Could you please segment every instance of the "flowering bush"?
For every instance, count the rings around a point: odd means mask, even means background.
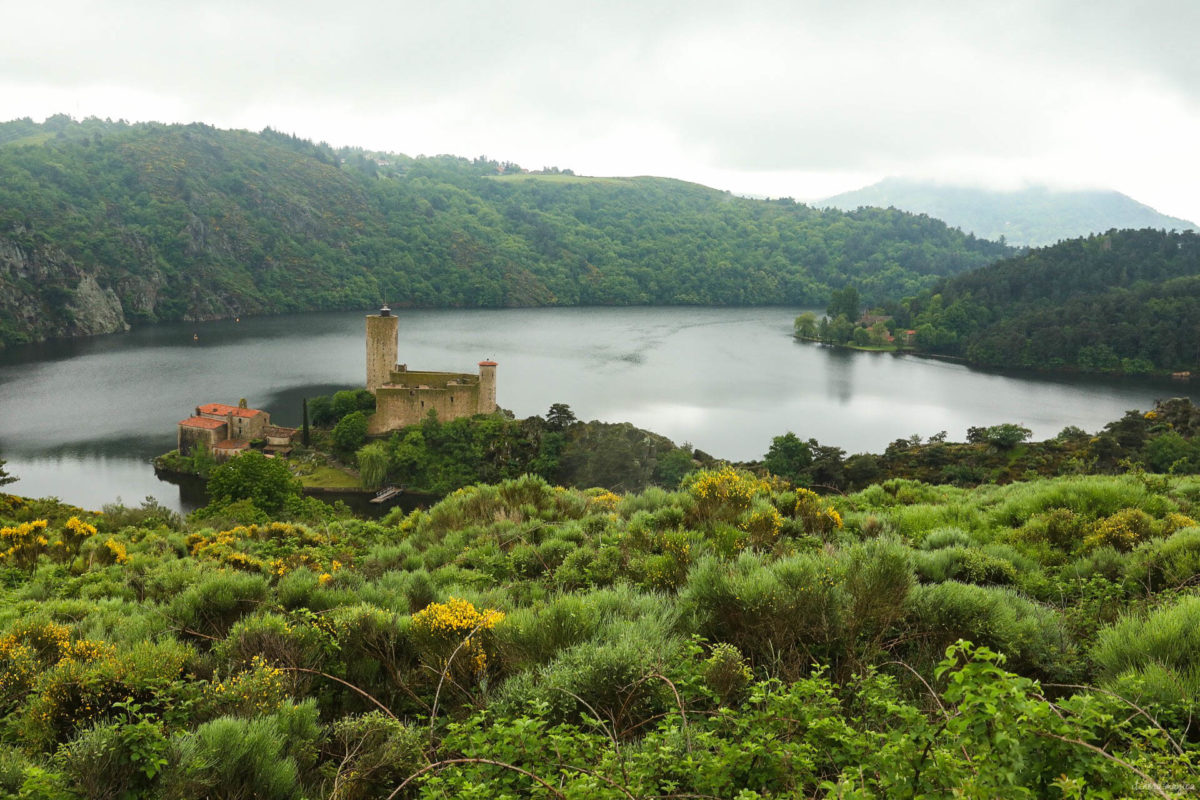
[[[1129,551],[1152,535],[1153,519],[1142,510],[1135,508],[1126,508],[1096,522],[1092,527],[1091,533],[1084,539],[1084,548],[1091,550],[1107,545],[1121,551]]]
[[[412,631],[420,649],[430,653],[445,667],[461,645],[468,662],[478,676],[487,670],[488,660],[482,638],[505,618],[504,613],[495,609],[478,610],[468,601],[451,597],[446,603],[433,603],[412,616]]]
[[[783,518],[779,511],[772,505],[764,501],[759,501],[754,507],[742,515],[739,521],[739,527],[749,534],[750,545],[761,547],[769,547],[774,544],[783,528]]]
[[[747,472],[725,466],[718,470],[704,470],[693,473],[684,480],[683,488],[695,498],[697,505],[697,512],[701,519],[722,518],[732,519],[749,509],[756,497],[769,495],[770,488],[768,483]]]
[[[86,540],[97,533],[97,528],[93,525],[83,521],[77,516],[71,516],[59,534],[59,539],[53,543],[57,559],[64,562],[72,560],[78,554],[81,547]]]
[[[0,561],[30,571],[34,569],[40,555],[45,552],[49,542],[45,534],[48,522],[44,519],[20,524],[14,527],[0,527]]]
[[[810,490],[800,488],[796,490],[797,498],[794,512],[794,516],[803,522],[806,531],[818,535],[825,536],[843,527],[843,522],[839,513],[832,506],[825,504],[820,496]]]
[[[225,678],[214,680],[209,687],[209,698],[218,713],[251,716],[270,713],[276,710],[289,694],[288,685],[283,670],[268,663],[262,656],[257,655],[252,658],[248,667]]]

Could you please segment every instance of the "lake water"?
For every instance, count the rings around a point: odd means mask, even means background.
[[[1043,439],[1072,424],[1093,432],[1131,408],[1148,409],[1156,398],[1195,394],[1189,385],[1158,379],[1067,378],[981,372],[955,363],[888,354],[852,352],[796,342],[790,337],[794,308],[713,309],[685,308],[596,308],[399,312],[400,360],[413,368],[474,372],[480,359],[498,360],[498,402],[520,417],[544,413],[553,402],[568,403],[579,418],[630,422],[730,460],[760,459],[774,436],[789,431],[855,452],[878,452],[896,438],[947,431],[952,440],[963,440],[967,427],[1019,421]],[[279,425],[300,425],[301,398],[365,383],[364,312],[335,312],[144,328],[128,333],[0,351],[0,455],[20,481],[6,490],[31,496],[53,495],[92,509],[120,498],[132,505],[151,495],[175,509],[190,507],[176,486],[156,480],[149,459],[174,447],[176,424],[201,403],[246,401],[268,411]]]

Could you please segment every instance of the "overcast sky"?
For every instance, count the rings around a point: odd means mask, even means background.
[[[0,34],[0,119],[54,114],[184,122],[257,130],[266,126],[339,145],[417,154],[485,155],[535,168],[553,165],[595,175],[653,174],[682,178],[741,193],[814,199],[893,175],[1005,186],[1031,182],[1058,186],[1115,188],[1170,214],[1200,221],[1200,47],[1200,1],[1008,0],[937,2],[690,0],[686,2],[531,0],[462,0],[310,2],[306,0],[42,0],[7,4]]]

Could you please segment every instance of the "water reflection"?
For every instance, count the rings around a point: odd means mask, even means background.
[[[789,431],[855,452],[879,451],[896,438],[948,431],[951,439],[962,439],[968,426],[1020,421],[1043,439],[1072,424],[1092,432],[1132,408],[1148,409],[1156,397],[1194,396],[1190,385],[1165,380],[1084,378],[975,371],[957,363],[888,354],[861,353],[794,342],[789,333],[797,309],[587,308],[399,312],[400,360],[415,367],[473,372],[479,359],[497,359],[499,403],[519,416],[544,413],[553,402],[568,403],[582,420],[628,421],[736,461],[762,457],[774,436]],[[200,402],[247,402],[266,408],[281,425],[300,425],[302,398],[362,384],[364,371],[363,310],[144,328],[124,334],[0,351],[0,451],[21,481],[13,490],[29,494],[54,494],[94,508],[119,496],[135,504],[149,493],[176,508],[186,505],[177,488],[154,479],[148,460],[175,445],[175,425]]]
[[[853,374],[856,365],[866,354],[858,353],[840,348],[821,347],[821,351],[826,355],[826,395],[842,405],[848,404],[852,398],[854,385]]]

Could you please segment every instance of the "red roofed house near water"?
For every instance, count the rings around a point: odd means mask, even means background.
[[[236,406],[218,403],[211,403],[197,406],[193,416],[179,422],[177,448],[181,455],[190,455],[198,445],[204,445],[219,461],[229,458],[249,448],[251,440],[263,439],[267,451],[279,451],[288,448],[296,429],[271,426],[269,412],[248,408],[244,399]]]

